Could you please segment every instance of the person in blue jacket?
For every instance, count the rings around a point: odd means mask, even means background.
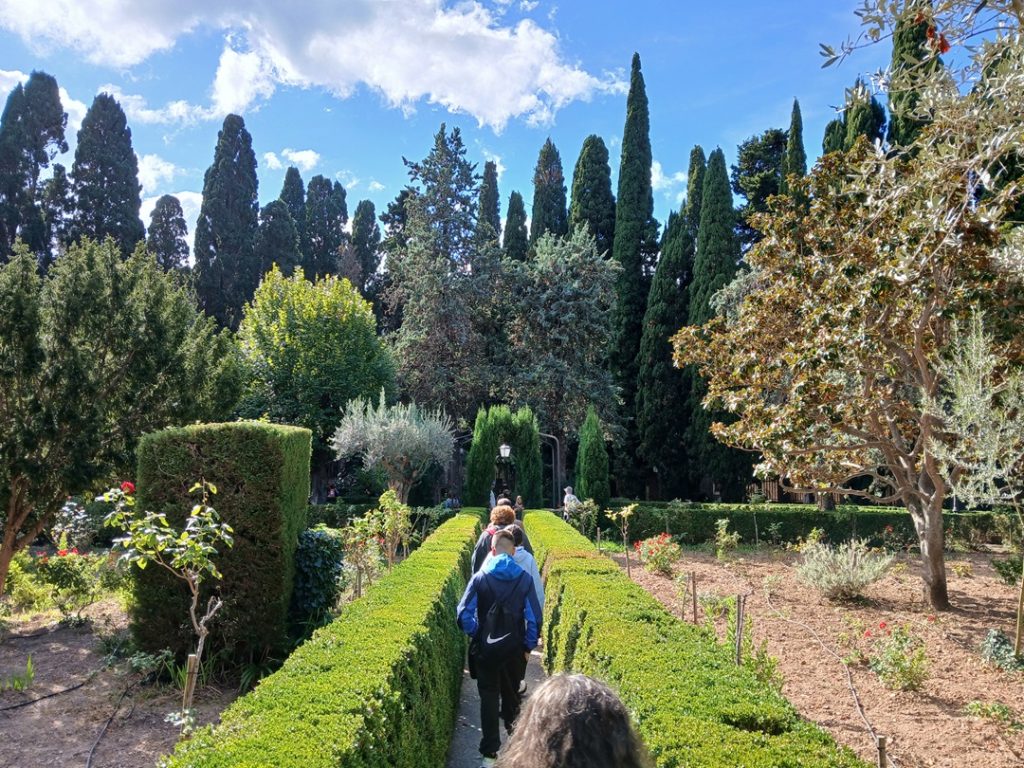
[[[457,624],[470,638],[471,671],[474,665],[480,699],[482,737],[480,747],[482,768],[489,768],[494,765],[500,747],[499,718],[504,721],[506,731],[511,732],[520,707],[519,683],[523,678],[530,651],[537,646],[542,613],[531,575],[513,560],[516,549],[512,534],[505,530],[498,530],[491,538],[492,557],[471,579],[457,608]],[[508,636],[504,633],[497,637],[489,637],[487,627],[492,607],[496,605],[513,618],[513,633],[519,641],[497,656],[494,651]]]

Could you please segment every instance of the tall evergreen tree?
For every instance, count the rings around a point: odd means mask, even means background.
[[[598,252],[610,257],[614,239],[615,215],[615,200],[612,191],[608,149],[598,135],[590,135],[585,139],[574,170],[569,218],[570,230],[583,227],[594,236]]]
[[[40,173],[59,153],[66,152],[65,130],[67,118],[62,106],[56,80],[44,72],[33,72],[25,84],[18,84],[9,95],[0,122],[0,263],[5,261],[16,238],[21,238],[42,262],[49,252],[38,186]]]
[[[306,242],[303,251],[303,265],[306,277],[312,281],[338,271],[339,250],[345,241],[344,225],[348,221],[343,188],[321,175],[317,175],[309,180],[306,195]]]
[[[782,179],[780,185],[780,192],[788,193],[788,176],[804,177],[807,172],[807,160],[803,142],[803,128],[801,111],[798,100],[794,99],[789,130],[788,129],[786,147],[782,170]]]
[[[601,509],[607,506],[610,496],[609,459],[603,431],[596,411],[592,405],[588,408],[586,418],[579,431],[579,446],[575,468],[576,490],[580,498],[594,500]]]
[[[195,259],[196,291],[202,308],[222,325],[237,328],[244,307],[251,299],[260,281],[260,265],[255,256],[254,246],[258,227],[258,183],[256,173],[256,158],[252,148],[252,140],[241,116],[231,114],[226,117],[218,136],[213,162],[205,173],[202,205],[195,235]]]
[[[851,92],[847,105],[845,117],[846,131],[844,148],[849,150],[860,136],[865,136],[869,142],[879,141],[883,138],[886,120],[885,109],[869,91],[863,82],[858,78]]]
[[[637,496],[641,489],[636,454],[638,439],[635,422],[638,363],[649,282],[644,268],[657,249],[657,223],[653,218],[653,194],[651,184],[652,155],[649,134],[649,110],[639,54],[634,53],[628,97],[620,163],[613,250],[613,257],[622,268],[617,279],[617,301],[614,320],[615,330],[610,352],[611,368],[622,393],[627,432],[625,444],[616,453],[616,467],[620,493]]]
[[[170,195],[163,195],[157,201],[152,212],[150,223],[147,233],[147,247],[155,257],[159,265],[166,271],[176,270],[181,271],[187,270],[189,249],[187,241],[188,230],[181,204],[177,197]]]
[[[479,207],[477,217],[477,230],[480,237],[484,240],[500,240],[501,235],[500,202],[498,187],[497,165],[495,161],[487,160],[485,164],[479,192]]]
[[[299,249],[299,236],[287,204],[279,199],[270,202],[261,210],[259,226],[254,246],[256,259],[260,265],[260,273],[261,279],[274,265],[278,266],[283,275],[290,277],[296,269],[301,267],[301,255]]]
[[[557,236],[564,236],[568,230],[565,179],[559,152],[549,137],[545,142],[540,151],[534,173],[534,191],[530,229],[530,245],[534,246],[539,238],[547,231]]]
[[[306,240],[305,230],[306,224],[306,215],[305,186],[298,168],[290,166],[286,172],[281,193],[279,198],[287,205],[299,238],[300,252],[304,251]]]
[[[706,174],[707,164],[705,152],[700,145],[696,145],[691,151],[689,159],[686,204],[683,210],[685,219],[691,235],[695,243],[699,226],[702,207],[704,178]]]
[[[718,290],[731,282],[736,275],[740,253],[735,231],[735,214],[724,155],[720,148],[710,154],[704,181],[700,220],[697,238],[692,281],[689,288],[688,325],[703,325],[715,314],[710,300]],[[701,403],[707,391],[705,383],[699,376],[693,375],[689,401],[690,420],[687,429],[687,451],[696,475],[695,480],[711,480],[727,500],[741,500],[750,471],[750,462],[746,455],[720,443],[710,434],[710,426],[714,421],[723,419],[723,414],[706,411]]]
[[[381,244],[381,232],[377,223],[374,204],[369,200],[362,200],[358,203],[353,217],[352,236],[352,247],[361,272],[362,279],[360,289],[364,297],[376,303],[378,298],[374,289],[378,282],[377,273],[381,258],[380,248]]]
[[[71,182],[63,165],[55,162],[52,175],[43,185],[41,195],[41,209],[46,232],[46,247],[40,255],[40,270],[44,275],[60,253],[71,244],[72,228],[74,210],[74,201]]]
[[[826,125],[823,137],[822,148],[823,153],[826,154],[844,150],[846,137],[846,126],[844,116],[840,116],[832,120]]]
[[[82,122],[72,168],[73,187],[76,203],[74,234],[76,241],[86,236],[98,241],[111,235],[126,255],[144,238],[145,231],[140,216],[141,200],[137,157],[132,146],[132,137],[124,111],[114,97],[106,93],[100,93],[95,98]]]
[[[767,212],[767,201],[770,196],[778,194],[784,177],[784,166],[787,147],[787,136],[784,131],[773,128],[751,137],[741,143],[738,149],[736,165],[732,166],[731,180],[733,192],[743,197],[745,201],[738,212],[737,225],[741,248],[744,252],[757,242],[762,235],[750,224],[752,215]]]
[[[923,17],[919,20],[911,11],[916,7],[926,8],[931,4],[923,0],[913,0],[896,22],[893,38],[891,69],[894,82],[889,91],[889,120],[887,140],[891,147],[905,147],[911,145],[928,122],[914,115],[920,96],[918,91],[902,80],[906,73],[927,75],[942,66],[941,59],[926,49],[929,21]]]
[[[525,261],[528,255],[529,247],[527,230],[525,205],[521,194],[517,191],[513,191],[510,195],[506,218],[503,245],[505,258],[515,261]]]

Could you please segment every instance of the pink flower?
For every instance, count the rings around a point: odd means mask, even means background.
[[[865,638],[869,638],[873,635],[872,634],[870,629],[866,630],[865,629],[864,636]]]
[[[125,481],[121,483],[120,488],[123,493],[130,495],[135,492],[135,485],[130,481]]]
[[[883,621],[879,623],[879,629],[883,629],[883,630],[887,628],[887,622]]]
[[[78,555],[79,553],[78,549],[75,547],[73,547],[70,551],[71,554]]]
[[[63,557],[67,556],[68,552],[69,551],[65,549],[61,549],[57,551],[58,556]]]

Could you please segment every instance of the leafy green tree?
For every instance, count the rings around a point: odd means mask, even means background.
[[[784,176],[784,166],[787,148],[787,134],[780,129],[769,129],[761,134],[750,137],[739,145],[736,165],[732,166],[731,177],[732,191],[744,198],[745,202],[737,213],[737,229],[742,251],[746,250],[760,239],[760,234],[751,224],[752,215],[766,212],[768,198],[779,193]]]
[[[495,161],[487,160],[485,164],[479,192],[479,208],[477,216],[477,225],[479,236],[485,240],[495,239],[500,240],[501,234],[500,201],[498,190],[498,181],[497,166]]]
[[[309,182],[306,194],[306,220],[305,229],[306,239],[302,252],[305,260],[303,266],[307,279],[312,281],[338,272],[340,250],[347,240],[344,227],[348,220],[346,194],[341,185],[317,174]]]
[[[290,277],[296,270],[301,268],[301,255],[299,251],[299,236],[287,204],[279,199],[270,202],[261,210],[259,227],[254,247],[255,257],[260,265],[260,274],[264,274],[275,264],[286,277]]]
[[[641,489],[637,455],[638,437],[635,422],[639,356],[649,283],[647,270],[657,251],[657,223],[653,217],[653,194],[651,184],[652,155],[649,134],[649,110],[639,54],[633,56],[618,183],[613,251],[613,258],[623,268],[619,271],[610,358],[611,368],[622,395],[623,409],[627,422],[626,440],[616,452],[616,474],[621,486],[619,491],[629,495],[637,495]]]
[[[196,230],[194,246],[196,291],[202,308],[222,325],[236,328],[241,319],[243,307],[250,301],[261,278],[260,265],[255,256],[255,241],[258,228],[258,186],[255,155],[252,148],[252,138],[239,115],[227,115],[220,130],[212,164],[205,173],[202,205]]]
[[[608,151],[602,139],[596,135],[590,135],[584,141],[573,175],[571,203],[569,213],[569,224],[571,229],[583,227],[595,237],[598,252],[610,255],[614,240],[615,216],[615,199],[612,192]]]
[[[329,460],[328,445],[342,408],[351,400],[393,390],[393,364],[378,335],[372,309],[348,281],[329,276],[310,283],[298,272],[288,279],[276,265],[269,270],[245,312],[239,331],[239,340],[250,378],[239,410],[247,418],[267,417],[275,422],[302,426],[312,430],[315,465]]]
[[[610,498],[609,462],[608,453],[600,421],[594,408],[590,406],[587,410],[586,418],[579,431],[579,447],[575,466],[576,492],[580,498],[593,500],[601,508],[606,507]]]
[[[114,97],[106,93],[99,93],[84,117],[78,136],[72,173],[76,209],[73,232],[77,240],[87,237],[97,240],[112,236],[126,255],[144,238],[145,232],[140,216],[141,200],[137,157],[132,146],[132,136],[124,111]]]
[[[166,271],[187,271],[189,267],[188,262],[189,249],[187,241],[188,233],[183,211],[178,198],[171,195],[163,195],[157,201],[152,212],[150,225],[147,234],[147,248],[155,257],[159,265]]]
[[[788,177],[792,175],[802,178],[807,172],[807,160],[803,142],[803,127],[801,111],[798,100],[794,99],[789,130],[787,134],[786,147],[782,169],[782,178],[780,184],[780,192],[785,193],[789,192]]]
[[[125,261],[114,240],[97,243],[87,239],[70,247],[43,278],[38,276],[36,259],[22,246],[0,272],[0,376],[0,516],[3,540],[0,546],[0,593],[13,556],[46,530],[68,496],[96,489],[115,473],[131,471],[136,443],[141,434],[175,424],[224,419],[236,404],[240,385],[237,355],[230,333],[217,333],[214,322],[197,312],[189,292],[141,247]]]
[[[360,267],[362,283],[359,287],[364,297],[376,304],[380,299],[380,282],[378,274],[381,258],[381,232],[376,220],[376,214],[373,202],[369,200],[361,200],[358,204],[353,217],[352,234],[352,246],[356,260]]]
[[[882,140],[885,134],[886,115],[884,107],[869,91],[866,85],[858,78],[853,88],[848,95],[845,117],[846,134],[843,148],[850,150],[859,137],[863,136],[871,143]]]
[[[846,126],[844,117],[842,115],[829,122],[826,126],[823,139],[822,148],[824,154],[841,151],[845,148]]]
[[[566,192],[565,179],[559,152],[549,137],[540,150],[533,178],[534,190],[530,230],[530,243],[532,247],[544,233],[549,232],[557,236],[565,235],[568,230],[568,222],[566,206]]]
[[[286,172],[280,198],[287,206],[298,235],[301,254],[306,242],[306,194],[304,185],[299,169],[291,165]]]
[[[45,247],[40,255],[40,269],[44,274],[53,262],[71,243],[74,208],[74,201],[71,182],[63,165],[55,162],[52,176],[43,183],[41,197],[42,216],[46,231],[45,240]]]
[[[525,207],[521,194],[517,191],[513,191],[510,195],[506,219],[503,246],[505,258],[514,261],[525,261],[528,255],[529,247]]]
[[[921,0],[913,0],[909,5],[918,8],[921,12],[920,18],[903,15],[897,21],[894,28],[891,67],[891,79],[888,95],[890,121],[888,127],[887,140],[890,147],[909,147],[914,141],[928,122],[915,114],[920,98],[919,89],[915,87],[915,78],[926,76],[942,68],[941,58],[928,48],[928,30],[930,23],[925,15],[932,3]]]
[[[56,80],[44,72],[33,72],[26,83],[16,85],[8,97],[0,122],[0,263],[6,260],[16,238],[21,238],[43,261],[49,255],[40,207],[38,183],[41,170],[47,168],[55,156],[68,150],[65,135],[67,116],[63,109]]]
[[[401,326],[402,310],[399,298],[393,295],[393,277],[394,267],[408,243],[408,237],[406,229],[408,221],[407,204],[410,198],[415,192],[412,188],[407,186],[400,191],[394,200],[388,203],[386,210],[380,215],[380,222],[384,227],[381,249],[388,258],[376,278],[374,309],[377,318],[379,331],[384,334],[396,331]]]
[[[542,502],[542,466],[539,427],[536,417],[530,408],[525,406],[514,412],[504,405],[478,409],[474,424],[473,437],[466,463],[466,477],[463,495],[465,503],[476,505],[485,505],[495,479],[496,469],[495,463],[500,444],[505,441],[511,446],[511,460],[515,466],[515,486],[514,493],[522,495],[527,506],[539,506]]]

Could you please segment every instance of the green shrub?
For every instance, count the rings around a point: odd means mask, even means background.
[[[506,405],[496,405],[488,409],[480,408],[475,419],[473,437],[466,463],[466,476],[463,493],[463,502],[476,505],[486,504],[495,478],[495,460],[501,442],[507,442],[511,448],[511,458],[515,471],[516,494],[522,495],[527,506],[542,504],[542,463],[540,445],[539,426],[535,416],[529,408],[524,407],[513,413]]]
[[[1014,587],[1018,585],[1020,581],[1024,567],[1023,557],[1019,556],[1013,556],[1008,558],[993,559],[991,563],[1001,580],[1008,586]]]
[[[343,569],[344,538],[340,530],[320,526],[300,532],[295,553],[295,572],[292,596],[292,614],[294,622],[306,626],[318,626],[323,624],[336,604],[343,588]]]
[[[285,645],[294,571],[294,553],[299,533],[305,528],[311,442],[309,430],[257,422],[240,422],[169,429],[144,436],[138,448],[138,496],[140,508],[165,514],[171,525],[181,527],[193,502],[187,492],[197,477],[217,486],[216,508],[222,520],[234,529],[234,546],[220,553],[214,560],[224,579],[203,589],[218,589],[225,603],[213,624],[210,639],[214,651],[229,649],[235,658],[261,657]],[[131,627],[141,649],[153,652],[169,646],[180,658],[191,647],[193,631],[187,619],[189,598],[184,585],[158,568],[136,571]]]
[[[666,576],[672,576],[672,567],[681,557],[681,549],[668,534],[663,534],[636,542],[635,547],[642,564],[650,572]]]
[[[576,495],[581,499],[592,499],[601,508],[607,506],[610,497],[609,460],[603,430],[595,409],[590,406],[579,433],[579,446],[575,468],[576,486]]]
[[[306,515],[306,528],[312,528],[321,525],[331,528],[342,528],[351,520],[362,516],[376,507],[376,501],[372,500],[364,503],[350,503],[341,501],[323,504],[308,504]]]
[[[886,687],[898,690],[918,690],[929,676],[928,663],[922,638],[904,626],[900,625],[889,627],[883,622],[879,626],[879,632],[875,636],[873,649],[869,655],[869,665]]]
[[[819,543],[806,545],[802,551],[802,560],[796,567],[797,577],[820,592],[827,598],[833,600],[847,600],[859,596],[866,587],[884,577],[893,561],[892,555],[873,553],[861,540],[854,540],[834,546]]]
[[[733,664],[728,650],[717,644],[700,629],[678,620],[642,588],[627,579],[615,564],[598,554],[591,543],[549,512],[530,512],[525,520],[542,569],[547,573],[545,609],[545,663],[548,671],[574,670],[606,679],[618,692],[631,713],[659,768],[704,768],[792,766],[807,768],[845,768],[865,765],[822,730],[803,720],[781,695],[758,681],[752,671]]]
[[[289,657],[281,669],[263,680],[253,692],[236,701],[224,712],[219,727],[203,729],[188,742],[180,745],[168,762],[169,768],[214,768],[270,766],[277,768],[417,768],[444,764],[457,709],[466,643],[453,618],[468,575],[472,548],[479,530],[480,516],[462,513],[444,525],[365,596],[349,605],[339,619],[320,629]]]
[[[1024,656],[1016,656],[1013,651],[1013,643],[1005,633],[997,629],[990,629],[981,645],[981,656],[984,661],[1009,671],[1024,671]]]

